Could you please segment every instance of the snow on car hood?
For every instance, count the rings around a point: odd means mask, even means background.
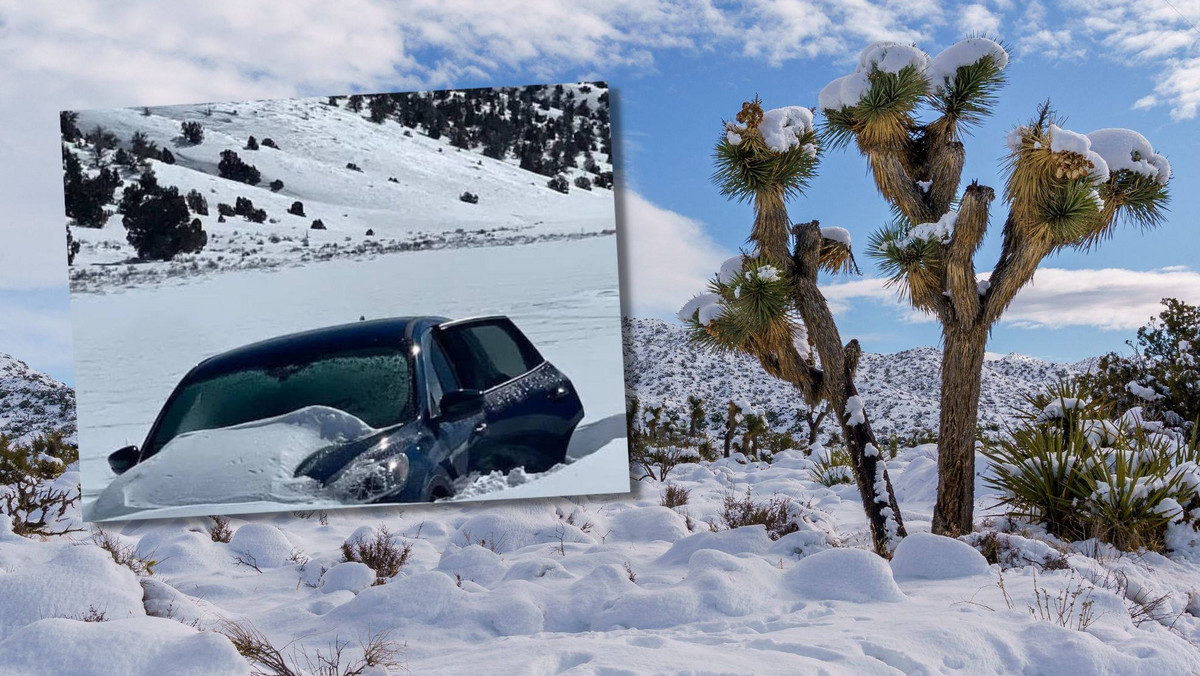
[[[312,453],[331,444],[355,440],[377,431],[355,416],[330,407],[310,406],[284,415],[218,429],[189,432],[172,439],[160,452],[114,479],[91,506],[88,520],[112,519],[141,510],[190,505],[256,502],[311,503],[319,496],[320,484],[309,477],[293,477],[296,467]]]

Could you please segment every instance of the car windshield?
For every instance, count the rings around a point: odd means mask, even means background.
[[[282,415],[310,406],[327,406],[354,415],[372,427],[382,428],[412,419],[415,415],[413,372],[407,350],[396,346],[347,349],[323,352],[269,365],[242,368],[212,375],[186,385],[169,402],[147,450],[151,456],[176,436],[190,431],[220,428]]]

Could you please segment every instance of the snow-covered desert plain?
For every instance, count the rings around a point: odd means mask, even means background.
[[[223,539],[211,518],[187,518],[107,524],[106,534],[142,573],[120,565],[85,532],[43,541],[15,536],[0,522],[0,674],[129,673],[229,674],[290,673],[250,666],[223,634],[252,627],[305,674],[305,658],[344,642],[347,662],[363,653],[359,644],[384,635],[400,651],[397,665],[365,673],[462,673],[486,666],[488,673],[893,674],[1191,674],[1200,669],[1200,543],[1177,540],[1171,555],[1120,552],[1095,542],[1063,543],[1036,527],[992,517],[998,495],[979,482],[976,500],[982,531],[958,540],[928,534],[936,483],[936,446],[902,447],[888,465],[910,534],[889,562],[871,553],[857,490],[851,483],[828,487],[812,481],[812,462],[801,450],[784,451],[770,463],[733,458],[678,464],[663,482],[644,478],[626,495],[431,505],[233,517]],[[723,517],[726,498],[743,498],[749,490],[755,500],[785,497],[796,531],[773,541],[762,525],[728,529]],[[374,540],[385,528],[396,547],[412,547],[399,571],[375,585],[377,572],[345,558],[343,544]],[[662,506],[667,483],[690,492],[684,505]],[[762,380],[761,371],[727,371],[732,380]],[[663,356],[674,359],[688,353],[682,341]],[[904,379],[894,379],[894,396],[907,397]],[[79,476],[74,467],[58,480],[69,484]],[[979,550],[990,547],[997,562],[989,564]],[[871,356],[902,364],[903,355]]]
[[[211,355],[281,334],[369,319],[422,314],[458,318],[499,314],[510,316],[546,357],[573,380],[586,412],[567,455],[572,461],[587,457],[586,471],[470,477],[457,488],[462,499],[516,495],[520,497],[628,491],[614,201],[611,189],[552,190],[544,177],[503,160],[453,146],[447,136],[434,140],[391,119],[378,124],[343,105],[311,100],[81,112],[80,127],[106,129],[120,139],[139,133],[173,151],[174,164],[147,159],[159,183],[202,194],[213,207],[199,218],[210,239],[204,250],[163,261],[136,261],[118,214],[99,229],[72,227],[83,246],[72,268],[72,297],[84,510],[89,519],[129,515],[122,496],[111,496],[123,509],[92,511],[95,501],[115,478],[105,459],[114,449],[140,443],[176,382],[193,366]],[[137,516],[187,515],[340,506],[335,501],[274,484],[294,470],[297,458],[282,473],[255,491],[221,479],[217,470],[198,477],[196,463],[187,463],[188,492],[139,492]],[[257,187],[216,176],[219,152],[236,148],[265,178]],[[217,203],[232,204],[241,196],[268,210],[266,223],[219,218]],[[205,141],[190,146],[177,140],[181,122],[201,121]],[[565,89],[596,108],[603,88],[572,84]],[[67,149],[94,160],[95,141]],[[249,151],[243,145],[254,134],[274,144]],[[285,211],[297,199],[304,205],[304,218]],[[578,167],[567,172],[571,177],[594,175]],[[477,196],[475,204],[459,199],[465,191]],[[268,186],[277,177],[285,182],[279,191]],[[327,229],[309,227],[318,218]],[[277,428],[287,437],[292,424]]]

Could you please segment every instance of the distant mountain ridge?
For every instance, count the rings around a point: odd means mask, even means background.
[[[780,414],[785,426],[793,423],[803,404],[793,387],[766,374],[755,360],[747,356],[712,352],[689,344],[684,326],[655,319],[625,319],[626,383],[642,402],[684,410],[689,394],[703,398],[710,413],[730,400],[747,400],[755,407]],[[919,347],[892,354],[863,353],[858,370],[857,387],[865,401],[877,435],[884,439],[894,433],[903,439],[937,430],[941,351],[934,347]],[[1051,363],[1016,353],[985,360],[980,405],[980,425],[997,431],[1013,419],[1013,411],[1021,404],[1023,395],[1035,393],[1061,377],[1083,372],[1094,359],[1073,364]],[[833,429],[826,421],[824,430]]]
[[[0,434],[7,436],[11,441],[24,442],[39,434],[54,430],[64,430],[73,442],[76,433],[75,396],[73,389],[54,379],[29,367],[26,363],[7,354],[0,353]]]

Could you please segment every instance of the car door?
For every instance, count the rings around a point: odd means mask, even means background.
[[[472,469],[485,472],[495,470],[507,471],[521,465],[529,471],[542,471],[563,459],[568,435],[581,414],[578,398],[569,381],[543,358],[523,334],[506,317],[489,317],[445,324],[439,328],[437,337],[452,365],[459,387],[483,391],[487,428],[471,449]]]
[[[439,341],[434,338],[433,332],[426,332],[420,343],[424,366],[425,395],[428,399],[426,404],[432,429],[445,453],[444,463],[449,477],[454,478],[467,474],[469,470],[470,448],[487,430],[487,418],[484,410],[464,416],[452,416],[441,410],[441,401],[445,393],[461,389],[449,359]]]

